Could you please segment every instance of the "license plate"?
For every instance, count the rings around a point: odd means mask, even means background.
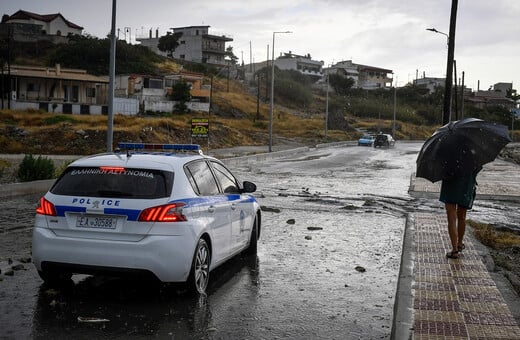
[[[117,224],[117,218],[111,217],[104,217],[90,216],[87,215],[83,216],[77,216],[76,227],[87,228],[110,229],[115,229]]]

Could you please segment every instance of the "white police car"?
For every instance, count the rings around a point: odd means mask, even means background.
[[[119,143],[118,148],[127,150],[82,158],[70,164],[41,200],[37,208],[32,243],[33,262],[44,282],[53,283],[69,279],[75,273],[95,274],[99,273],[116,274],[132,273],[151,274],[163,282],[185,282],[192,291],[204,293],[208,283],[210,271],[242,251],[255,253],[261,226],[260,205],[250,193],[256,191],[256,184],[246,181],[240,184],[231,172],[217,159],[203,155],[198,145]]]

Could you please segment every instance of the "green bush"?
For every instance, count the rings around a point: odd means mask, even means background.
[[[54,178],[55,169],[53,161],[49,159],[38,156],[38,158],[34,158],[30,153],[24,157],[18,169],[18,178],[23,182],[39,180],[50,179]]]
[[[75,123],[79,122],[77,120],[69,116],[65,115],[54,115],[44,119],[44,124],[47,125],[52,125],[65,122]]]
[[[3,177],[4,175],[4,174],[9,167],[9,162],[5,160],[1,159],[0,160],[0,177]]]

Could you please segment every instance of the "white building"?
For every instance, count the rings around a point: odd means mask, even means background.
[[[175,50],[173,54],[173,58],[193,62],[221,65],[227,65],[225,58],[226,48],[225,43],[234,40],[226,35],[214,35],[209,33],[209,26],[189,26],[187,27],[178,27],[172,29],[174,34],[178,33],[182,34],[178,41],[179,45]],[[148,38],[137,38],[136,40],[156,53],[162,55],[166,56],[166,53],[161,51],[157,48],[160,38],[157,30],[154,38],[151,31]]]
[[[8,25],[12,29],[11,33],[15,41],[30,41],[49,40],[55,42],[68,42],[67,37],[73,35],[81,35],[83,27],[73,23],[68,20],[60,13],[42,15],[22,10],[20,10],[10,16],[4,14],[1,22],[2,30],[6,30]]]
[[[342,61],[335,64],[325,70],[325,74],[338,74],[353,79],[355,83],[353,87],[365,89],[369,90],[383,88],[391,88],[393,80],[391,76],[394,72],[391,70],[377,67],[358,64],[353,63],[351,59],[346,61]]]
[[[305,55],[305,56],[293,54],[290,50],[289,53],[285,53],[279,57],[275,61],[275,66],[282,70],[295,70],[305,75],[315,78],[315,80],[322,78],[323,74],[322,67],[324,63],[323,61],[318,61],[312,60],[310,54]]]
[[[415,79],[413,82],[414,86],[415,86],[428,89],[430,94],[434,92],[436,88],[441,87],[445,88],[445,78],[424,77],[419,79]]]

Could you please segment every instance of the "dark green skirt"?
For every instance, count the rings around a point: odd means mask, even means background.
[[[440,196],[439,200],[444,203],[458,204],[457,205],[467,209],[471,209],[472,207],[476,192],[476,177],[471,176],[469,177],[463,177],[450,179],[446,179],[442,181]]]

